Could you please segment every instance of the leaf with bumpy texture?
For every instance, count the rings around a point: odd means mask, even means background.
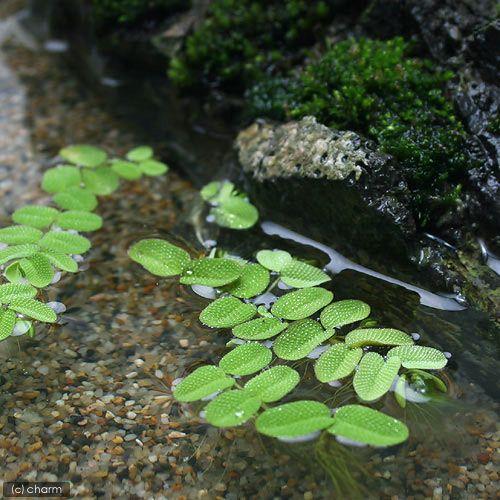
[[[303,319],[312,315],[330,303],[333,298],[333,293],[322,288],[312,287],[298,290],[288,293],[277,300],[271,308],[271,312],[277,317],[289,320],[296,320]]]
[[[317,321],[310,319],[305,319],[291,323],[285,331],[278,336],[274,343],[273,348],[274,352],[279,358],[287,360],[297,360],[305,357],[315,348],[324,341],[331,337],[335,333],[332,331],[325,331]]]
[[[293,260],[284,265],[281,271],[281,280],[289,286],[297,288],[304,288],[316,286],[331,280],[329,276],[320,269],[306,263],[293,259]]]
[[[211,209],[211,213],[215,218],[216,223],[220,226],[240,230],[247,229],[253,226],[257,221],[259,217],[259,213],[255,206],[244,200],[238,197],[232,196],[218,205],[218,206]]]
[[[215,393],[215,392],[224,390],[234,385],[235,381],[233,378],[227,376],[223,370],[216,366],[211,365],[198,368],[180,382],[174,389],[173,394],[174,398],[181,402],[190,402],[202,399]]]
[[[153,177],[162,175],[169,171],[169,167],[165,163],[154,160],[147,160],[139,163],[139,167],[141,171],[144,175],[151,176]]]
[[[153,151],[151,147],[147,146],[139,146],[134,148],[127,153],[126,157],[129,161],[138,162],[144,161],[150,159],[153,155]]]
[[[364,401],[374,401],[381,397],[390,389],[401,366],[401,362],[399,358],[395,357],[388,359],[386,362],[382,356],[374,352],[370,352],[364,355],[354,376],[353,383],[355,391],[360,398]]]
[[[368,317],[370,313],[370,306],[362,301],[356,300],[342,300],[331,304],[324,309],[321,314],[320,319],[321,322],[325,328],[336,328],[362,320]]]
[[[43,235],[42,231],[32,227],[23,225],[13,226],[7,227],[0,229],[0,242],[9,245],[18,245],[23,244],[36,243]]]
[[[108,167],[100,167],[93,170],[86,168],[82,170],[82,179],[86,189],[96,195],[101,195],[105,196],[113,193],[119,186],[119,176]]]
[[[266,290],[270,280],[269,271],[259,264],[246,264],[241,267],[240,277],[237,280],[224,287],[224,291],[236,297],[248,299],[256,296]]]
[[[300,381],[299,373],[290,367],[283,365],[279,365],[265,371],[249,380],[245,385],[245,390],[249,391],[265,403],[277,401],[293,390]]]
[[[332,382],[346,377],[352,373],[358,364],[363,355],[362,348],[357,348],[349,349],[345,344],[340,343],[334,345],[324,352],[316,362],[314,369],[316,377],[320,382]]]
[[[89,212],[93,211],[97,207],[98,203],[96,196],[85,188],[77,187],[72,187],[53,195],[53,201],[61,208],[67,210],[79,210]]]
[[[6,284],[0,285],[0,304],[8,304],[12,299],[17,298],[33,298],[37,295],[37,290],[33,286],[26,284],[8,283]]]
[[[118,176],[125,179],[130,181],[140,179],[142,176],[142,172],[139,166],[134,163],[121,160],[117,160],[112,163],[111,168]]]
[[[263,317],[261,318],[257,318],[245,323],[235,326],[232,331],[233,335],[236,337],[247,340],[261,340],[268,339],[282,332],[286,328],[288,324],[283,322],[276,318]]]
[[[208,404],[205,409],[206,415],[206,420],[211,424],[218,427],[228,427],[240,425],[250,419],[258,410],[261,404],[260,400],[250,392],[243,390],[229,390],[221,394]]]
[[[49,260],[44,255],[37,253],[31,257],[20,260],[19,264],[23,272],[30,284],[38,288],[42,288],[47,286],[52,282],[54,275],[54,270]]]
[[[260,250],[256,255],[257,261],[263,266],[272,271],[279,272],[282,270],[285,265],[292,261],[292,256],[288,252],[281,250]]]
[[[50,226],[55,220],[59,213],[57,209],[45,206],[29,205],[16,210],[13,214],[12,218],[14,222],[40,229]]]
[[[25,298],[15,298],[10,302],[9,307],[12,310],[25,316],[47,323],[54,323],[57,319],[57,315],[50,307],[43,303],[33,299]]]
[[[18,261],[12,263],[5,268],[4,275],[7,280],[12,283],[20,284],[24,282],[24,277]]]
[[[54,267],[63,271],[74,273],[78,271],[78,264],[68,255],[63,253],[50,251],[42,251],[41,254],[45,256]]]
[[[131,259],[141,265],[147,270],[153,274],[158,276],[167,277],[181,274],[191,261],[189,254],[184,250],[164,240],[158,239],[145,239],[136,243],[129,249],[128,253]]]
[[[261,433],[273,437],[290,438],[309,434],[326,428],[332,425],[333,421],[330,410],[327,406],[322,403],[315,401],[296,401],[265,410],[256,420],[256,428]]]
[[[368,328],[354,330],[348,333],[345,339],[346,344],[350,347],[377,346],[386,346],[409,345],[414,343],[413,339],[405,333],[399,330],[387,328]]]
[[[82,254],[88,251],[91,246],[90,241],[86,238],[80,235],[62,231],[51,231],[46,233],[39,243],[40,247],[46,250],[60,253],[71,254]]]
[[[359,405],[346,405],[337,410],[334,416],[333,425],[327,429],[329,433],[357,442],[374,446],[392,446],[403,442],[408,438],[409,434],[407,426],[402,422],[390,416],[373,409]]]
[[[260,370],[269,364],[272,358],[272,354],[271,350],[256,342],[252,342],[238,346],[222,357],[219,363],[219,367],[229,374],[243,376],[248,375]]]
[[[37,252],[38,248],[37,244],[26,244],[22,245],[11,246],[0,250],[0,266],[14,259],[29,257],[33,255]]]
[[[217,287],[225,285],[238,279],[241,274],[242,267],[236,260],[221,258],[203,258],[191,262],[184,271],[180,279],[180,284],[191,285],[199,285]]]
[[[93,168],[98,166],[105,162],[107,158],[106,152],[99,148],[89,145],[74,145],[66,147],[60,150],[59,155],[72,164]]]
[[[208,305],[201,313],[199,319],[205,325],[214,328],[229,328],[245,322],[253,318],[256,313],[256,307],[252,304],[247,304],[234,297],[224,297],[216,300]]]
[[[4,310],[0,309],[0,341],[4,340],[12,334],[17,318],[15,312],[10,310]]]
[[[50,168],[44,173],[41,186],[43,190],[51,194],[61,192],[73,187],[79,187],[82,181],[81,173],[78,168],[70,166],[57,166],[59,167]]]
[[[95,231],[101,228],[103,223],[102,218],[99,216],[90,212],[75,210],[70,210],[60,214],[56,220],[56,224],[60,227],[67,230],[73,230],[85,232]]]
[[[436,370],[444,368],[447,363],[447,359],[441,351],[430,347],[418,346],[411,345],[413,346],[402,346],[396,347],[390,350],[387,355],[389,359],[396,356],[401,360],[402,366],[408,369],[432,369]]]

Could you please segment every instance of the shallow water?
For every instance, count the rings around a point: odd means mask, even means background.
[[[92,236],[93,249],[87,258],[89,270],[66,278],[49,290],[48,299],[63,301],[68,308],[62,325],[41,332],[34,340],[15,338],[1,344],[0,387],[0,453],[2,480],[71,480],[75,496],[182,498],[347,498],[339,490],[344,484],[353,497],[356,483],[349,483],[346,471],[356,471],[355,463],[363,464],[358,472],[353,472],[367,497],[460,498],[493,497],[498,483],[496,464],[499,435],[496,424],[498,385],[497,338],[493,323],[484,315],[427,289],[423,292],[398,283],[399,276],[382,277],[357,264],[354,256],[341,256],[332,240],[326,248],[270,235],[271,224],[252,232],[251,238],[221,233],[199,214],[193,219],[193,208],[198,202],[192,185],[173,171],[166,178],[127,184],[98,207],[105,221],[104,229]],[[193,255],[204,251],[200,242],[219,239],[230,252],[248,257],[259,247],[281,247],[305,258],[313,258],[332,272],[331,288],[338,299],[355,297],[370,303],[374,318],[382,324],[418,334],[425,345],[434,345],[453,354],[446,375],[450,389],[448,397],[424,406],[412,405],[401,411],[390,394],[377,407],[407,421],[413,434],[407,444],[385,450],[339,446],[332,437],[303,443],[283,443],[258,436],[250,426],[220,431],[203,422],[198,405],[179,405],[171,399],[170,384],[202,364],[216,362],[227,349],[228,334],[203,328],[196,317],[208,301],[174,280],[156,279],[129,261],[126,251],[132,242],[147,236],[162,236],[186,247]],[[21,189],[8,187],[1,192],[5,213],[27,200],[43,201],[45,195],[37,189],[41,175],[35,165],[47,165],[61,146],[73,142],[91,142],[120,154],[144,139],[130,122],[130,102],[124,100],[116,114],[107,113],[105,103],[75,79],[60,56],[28,49],[17,38],[5,44],[0,94],[11,105],[2,107],[0,139],[13,145],[0,170],[9,179],[12,172],[27,180]],[[311,360],[295,364],[303,379],[292,397],[326,399],[333,407],[354,397],[350,386],[334,387],[316,383],[311,374]],[[197,158],[210,157],[208,164],[224,157],[228,142],[223,133],[209,137],[187,120],[182,125],[182,138],[199,137],[191,142]],[[12,123],[26,126],[22,142],[12,143]],[[165,159],[182,161],[185,144]],[[335,488],[320,463],[333,472]],[[343,483],[338,480],[338,471],[343,471]]]

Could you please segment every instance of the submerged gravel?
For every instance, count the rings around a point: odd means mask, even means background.
[[[173,403],[170,384],[202,363],[217,361],[224,347],[224,339],[199,325],[196,318],[205,301],[170,280],[158,281],[129,261],[125,251],[139,237],[162,234],[193,247],[192,231],[187,231],[185,215],[195,196],[192,187],[171,171],[166,178],[124,184],[119,192],[103,201],[98,211],[104,218],[104,229],[92,235],[93,249],[87,258],[89,270],[64,279],[49,291],[49,299],[66,303],[65,324],[40,332],[36,339],[12,339],[0,345],[0,481],[23,480],[71,480],[73,496],[91,497],[192,499],[299,498],[335,498],[333,488],[315,462],[312,447],[279,444],[256,435],[251,426],[221,431],[204,424],[195,406]],[[41,173],[38,165],[47,165],[62,145],[75,142],[97,143],[119,155],[137,144],[133,132],[104,112],[104,105],[83,88],[64,70],[59,57],[21,47],[18,40],[7,38],[0,61],[0,217],[29,200],[43,201],[45,195],[38,189]],[[367,496],[377,498],[496,498],[498,494],[498,450],[500,439],[493,404],[475,387],[464,387],[466,404],[451,408],[432,433],[433,424],[420,416],[421,430],[406,446],[382,451],[357,450],[373,477]]]

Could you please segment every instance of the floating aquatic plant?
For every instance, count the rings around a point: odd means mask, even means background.
[[[232,328],[232,332],[239,344],[222,357],[218,366],[207,366],[196,369],[175,387],[173,395],[180,403],[215,397],[205,408],[205,418],[211,424],[220,427],[241,425],[256,416],[255,424],[258,431],[269,436],[288,439],[324,431],[343,439],[375,446],[391,446],[402,442],[408,438],[408,429],[404,423],[388,415],[359,404],[350,404],[334,410],[319,401],[291,401],[272,407],[266,406],[291,394],[301,378],[296,370],[280,363],[307,358],[318,348],[323,351],[314,364],[315,377],[322,383],[342,382],[351,376],[355,393],[362,403],[374,402],[393,389],[399,405],[404,406],[408,381],[422,385],[433,384],[440,390],[447,390],[440,378],[422,370],[444,368],[447,358],[437,349],[414,345],[414,339],[404,332],[391,328],[361,328],[370,314],[370,305],[358,300],[344,300],[333,302],[333,292],[317,286],[331,279],[322,269],[300,261],[287,252],[280,250],[261,250],[256,254],[257,264],[230,258],[216,258],[212,256],[193,261],[183,254],[181,261],[169,242],[155,243],[154,248],[146,241],[135,244],[130,252],[133,259],[159,275],[165,269],[175,268],[181,283],[216,287],[216,299],[208,304],[200,315],[200,322],[212,328]],[[262,305],[256,306],[254,297],[266,290],[271,291],[279,280],[297,289],[281,293],[270,309]],[[202,190],[202,196],[207,200],[230,195],[233,187],[212,182]],[[144,245],[148,249],[147,256],[138,258],[136,250]],[[271,285],[270,273],[279,274]],[[344,332],[347,325],[354,325],[352,331]]]
[[[255,206],[251,204],[245,195],[236,191],[233,183],[226,181],[222,182],[211,182],[202,189],[200,193],[203,199],[211,205],[210,215],[219,226],[237,230],[247,229],[255,225],[259,217],[259,213]]]
[[[56,308],[35,300],[39,290],[58,280],[61,272],[77,273],[79,257],[91,248],[91,240],[77,233],[97,231],[104,224],[100,216],[92,212],[98,205],[97,195],[109,194],[118,187],[120,172],[115,172],[116,163],[124,160],[115,159],[109,160],[107,153],[102,149],[87,145],[75,145],[61,149],[59,156],[71,164],[57,166],[46,171],[43,177],[42,188],[53,196],[52,202],[61,209],[43,205],[28,205],[20,208],[11,215],[14,225],[0,228],[0,269],[8,283],[0,284],[0,340],[4,340],[13,334],[34,333],[32,320],[53,324],[57,319]],[[159,175],[167,170],[166,165],[154,160],[151,148],[144,146],[128,152],[128,162],[140,171],[140,175]],[[181,255],[182,249],[169,245],[175,255]],[[173,255],[167,252],[164,256],[171,262]],[[122,177],[132,179],[128,171]],[[168,243],[160,241],[159,246],[164,247]],[[186,253],[186,264],[191,259]]]

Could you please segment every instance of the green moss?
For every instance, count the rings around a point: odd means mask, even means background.
[[[321,122],[334,128],[354,130],[377,140],[383,150],[396,158],[404,170],[409,186],[415,193],[414,201],[416,216],[424,226],[427,222],[431,205],[445,204],[458,197],[457,185],[471,165],[465,150],[465,132],[445,94],[444,87],[451,74],[434,70],[430,61],[408,57],[409,46],[401,37],[386,41],[363,39],[351,39],[335,44],[318,60],[307,65],[299,76],[286,79],[275,79],[260,83],[250,93],[250,106],[254,115],[278,118],[299,118],[311,114]]]
[[[92,14],[96,22],[100,26],[110,24],[133,24],[146,18],[164,14],[172,13],[190,4],[185,0],[92,0]]]
[[[232,90],[241,91],[266,75],[288,67],[303,57],[303,48],[314,44],[316,32],[330,20],[333,14],[333,0],[327,0],[311,2],[307,0],[214,0],[211,4],[205,21],[187,40],[184,52],[170,63],[169,75],[177,86],[191,86],[200,84],[220,86]]]

